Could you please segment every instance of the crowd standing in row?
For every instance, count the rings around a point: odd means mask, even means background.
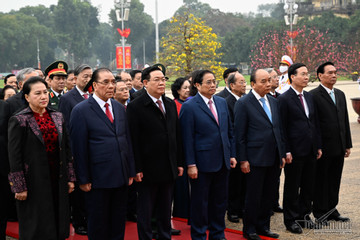
[[[321,63],[316,72],[321,85],[310,92],[303,91],[309,80],[309,73],[305,64],[292,62],[290,57],[284,56],[280,63],[281,81],[274,68],[253,70],[250,79],[251,91],[246,94],[246,82],[244,76],[235,68],[226,69],[223,76],[226,84],[224,90],[216,94],[217,79],[210,70],[196,70],[190,76],[176,79],[171,88],[174,100],[165,96],[166,70],[160,63],[142,70],[122,72],[116,76],[107,68],[93,69],[84,63],[69,71],[66,62],[58,61],[50,65],[43,74],[40,69],[27,68],[5,78],[0,109],[1,182],[0,238],[5,239],[6,223],[14,198],[16,202],[20,239],[66,239],[69,235],[70,219],[77,234],[88,235],[89,239],[124,239],[126,219],[137,222],[139,240],[168,239],[181,232],[171,227],[171,216],[186,218],[191,226],[191,239],[206,239],[208,230],[209,239],[225,239],[225,212],[229,221],[238,222],[242,217],[244,236],[248,239],[260,239],[259,235],[278,238],[278,234],[270,230],[270,217],[275,212],[283,212],[285,228],[295,234],[301,234],[304,228],[317,228],[329,225],[328,221],[350,221],[336,210],[344,158],[348,157],[352,146],[346,102],[344,93],[334,88],[337,78],[336,68],[332,62]],[[279,204],[279,180],[282,168],[286,168],[282,210]]]

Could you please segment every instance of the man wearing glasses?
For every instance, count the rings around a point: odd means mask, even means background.
[[[91,81],[93,82],[94,93],[87,101],[83,101],[75,106],[71,112],[70,123],[71,141],[77,179],[80,189],[85,192],[85,198],[88,216],[88,233],[89,239],[97,240],[110,239],[124,239],[128,186],[131,185],[135,176],[135,168],[133,152],[125,109],[120,103],[113,99],[115,84],[115,78],[109,69],[101,68],[94,71]]]

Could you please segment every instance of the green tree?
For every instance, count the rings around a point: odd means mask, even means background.
[[[212,28],[205,25],[205,22],[191,14],[187,14],[183,15],[177,15],[171,19],[169,29],[168,27],[166,37],[162,37],[161,44],[162,50],[160,54],[160,61],[169,67],[170,65],[175,71],[175,76],[182,76],[190,74],[194,69],[209,69],[213,71],[218,78],[220,78],[224,69],[220,66],[221,62],[219,60],[221,53],[218,52],[221,45],[217,38],[216,34],[212,32]]]
[[[113,30],[112,26],[106,23],[100,23],[100,24],[98,28],[98,32],[95,37],[93,41],[93,47],[94,53],[96,56],[101,62],[101,66],[108,66],[110,62],[112,59],[110,58],[115,58],[115,52],[114,54],[115,44],[113,34]]]

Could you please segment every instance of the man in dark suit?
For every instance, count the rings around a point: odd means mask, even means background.
[[[235,148],[232,129],[232,125],[225,100],[221,97],[213,96],[216,91],[216,82],[214,74],[208,70],[201,70],[193,80],[198,92],[194,97],[183,104],[180,113],[180,118],[183,140],[187,172],[190,178],[191,186],[191,207],[190,211],[191,233],[191,239],[206,239],[206,230],[209,229],[209,239],[225,239],[224,233],[225,225],[224,217],[226,212],[229,169],[236,167],[235,152]]]
[[[88,233],[89,239],[124,239],[127,195],[128,185],[131,185],[135,174],[135,170],[131,140],[126,116],[125,109],[122,105],[112,98],[114,94],[115,80],[113,75],[109,69],[104,68],[100,68],[94,71],[92,78],[94,90],[94,94],[86,101],[84,101],[75,106],[70,116],[71,141],[76,173],[79,186],[82,191],[86,192],[86,202],[88,217]]]
[[[244,235],[247,239],[261,240],[258,234],[278,239],[279,235],[270,231],[270,218],[276,190],[276,182],[279,167],[283,167],[285,163],[285,155],[281,124],[277,100],[267,96],[270,90],[271,81],[269,73],[261,68],[253,72],[250,78],[252,89],[249,93],[238,101],[235,106],[235,130],[237,159],[241,165],[241,169],[246,175],[246,189],[245,210],[243,220],[244,225],[243,229]]]
[[[229,90],[227,80],[228,78],[230,73],[238,72],[238,69],[236,68],[229,68],[224,71],[223,76],[225,84],[225,88],[223,90],[216,94],[216,95],[221,97],[224,98],[225,98],[230,95],[230,88]]]
[[[10,187],[8,179],[9,168],[8,149],[7,147],[8,143],[8,138],[7,140],[8,132],[9,108],[7,102],[0,100],[0,157],[1,155],[0,162],[0,196],[1,194],[0,201],[0,240],[6,240],[6,233],[5,235],[6,230],[8,215],[9,205],[10,207],[11,194]]]
[[[301,227],[312,228],[314,225],[309,216],[312,211],[313,190],[316,165],[316,160],[320,158],[322,154],[321,147],[321,139],[317,114],[311,94],[302,90],[307,86],[309,79],[309,74],[306,66],[301,63],[295,63],[289,67],[288,74],[291,85],[289,90],[279,96],[280,112],[286,145],[286,153],[285,180],[283,197],[284,223],[287,229],[293,233],[302,233]]]
[[[22,87],[26,80],[34,76],[38,76],[38,74],[35,69],[31,68],[24,68],[18,72],[16,77],[20,92],[15,95],[11,97],[7,100],[9,107],[10,117],[15,113],[21,110],[27,106],[28,105],[24,97],[23,96]]]
[[[333,87],[337,80],[337,70],[333,63],[327,62],[320,65],[317,70],[317,76],[321,84],[310,92],[313,96],[316,109],[318,113],[322,140],[322,157],[317,161],[317,165],[314,197],[313,206],[313,215],[320,221],[334,220],[337,221],[349,221],[349,218],[340,215],[336,207],[339,200],[339,192],[342,172],[344,161],[344,157],[349,157],[352,145],[350,129],[346,101],[344,93],[340,90]]]
[[[74,72],[74,76],[76,84],[74,88],[62,96],[59,101],[59,111],[63,113],[64,118],[66,126],[70,133],[70,119],[71,113],[74,107],[79,103],[89,98],[89,93],[86,91],[84,91],[85,86],[90,80],[92,76],[92,70],[90,66],[85,64],[82,64],[75,68]],[[70,196],[71,202],[71,207],[72,223],[76,233],[82,235],[87,235],[86,209],[85,206],[85,193],[79,189],[78,182],[75,182],[75,187],[76,191]]]
[[[229,182],[228,204],[227,211],[227,217],[230,222],[239,222],[239,218],[243,216],[244,203],[245,199],[245,174],[241,172],[240,165],[239,163],[234,169],[230,169]],[[246,87],[246,81],[242,74],[236,72],[230,74],[227,81],[230,91],[230,95],[225,98],[228,106],[230,118],[233,125],[234,123],[234,107],[237,100],[245,95]]]
[[[181,135],[175,103],[170,99],[164,96],[166,79],[162,71],[157,66],[153,66],[143,70],[142,77],[142,81],[146,89],[144,93],[129,103],[127,108],[127,112],[134,150],[135,161],[136,165],[136,176],[138,195],[137,213],[138,217],[137,219],[138,235],[140,240],[148,240],[152,239],[151,219],[154,212],[157,222],[159,239],[171,239],[171,207],[173,188],[176,177],[182,175],[183,171],[182,146]]]
[[[129,94],[130,92],[130,96],[134,93],[142,89],[143,87],[142,81],[141,80],[141,76],[142,72],[143,71],[134,69],[135,70],[130,71],[130,75],[132,79],[132,89],[130,89]]]

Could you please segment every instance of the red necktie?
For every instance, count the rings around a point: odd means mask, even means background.
[[[113,118],[109,108],[109,104],[107,103],[105,103],[106,112],[105,110],[105,112],[111,123],[113,123]]]
[[[214,116],[214,117],[216,120],[217,124],[219,124],[218,119],[218,117],[214,109],[212,100],[208,100],[210,101],[208,102],[210,110]]]
[[[159,100],[157,100],[156,103],[158,104],[159,108],[163,114],[164,116],[165,114],[164,110],[162,106],[162,102]]]
[[[88,93],[84,93],[83,95],[84,99],[88,99]]]
[[[301,103],[304,110],[305,112],[305,108],[302,96],[302,94],[299,94],[299,98]]]

